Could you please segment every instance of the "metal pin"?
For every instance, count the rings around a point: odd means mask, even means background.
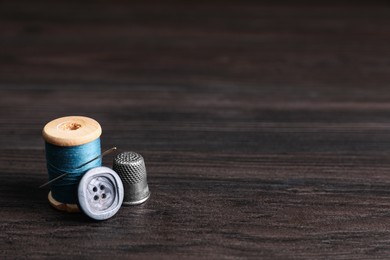
[[[84,163],[80,166],[75,169],[76,170],[80,169],[86,165],[100,158],[102,158],[106,155],[112,152],[117,149],[117,147],[113,147],[105,151],[101,154],[96,157],[85,163]],[[42,188],[66,176],[69,173],[65,173],[45,183],[38,187],[41,188]]]
[[[117,149],[117,147],[113,147],[109,149],[103,152],[103,153],[87,162],[83,164],[74,170],[82,169],[81,168],[90,163],[93,161],[98,160],[96,159],[102,158],[106,155],[112,152]]]

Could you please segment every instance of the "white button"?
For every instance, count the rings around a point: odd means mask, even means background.
[[[115,215],[120,208],[123,201],[124,193],[123,185],[121,180],[115,171],[107,167],[97,167],[90,170],[86,173],[84,175],[80,181],[78,188],[78,198],[80,207],[85,214],[95,220],[105,220]]]

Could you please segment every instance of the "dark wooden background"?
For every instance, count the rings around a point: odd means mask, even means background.
[[[110,256],[152,258],[220,258],[315,259],[388,258],[390,253],[390,49],[390,6],[386,2],[308,1],[232,1],[180,1],[129,3],[122,1],[18,1],[0,1],[0,258],[106,258]],[[141,153],[145,157],[152,196],[147,203],[134,207],[123,207],[116,216],[106,222],[93,222],[79,214],[67,214],[52,209],[47,202],[48,189],[37,189],[47,179],[41,130],[46,122],[64,115],[86,115],[99,121],[103,128],[102,145],[104,149],[114,146]],[[111,165],[112,156],[107,156],[104,165]]]

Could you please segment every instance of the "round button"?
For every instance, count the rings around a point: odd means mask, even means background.
[[[107,167],[96,167],[86,172],[80,181],[78,188],[78,197],[81,210],[89,217],[96,220],[105,220],[115,215],[120,208],[124,197],[124,188],[121,180],[115,171]]]

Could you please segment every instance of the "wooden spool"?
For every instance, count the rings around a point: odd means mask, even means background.
[[[93,119],[87,117],[81,116],[69,116],[65,117],[62,117],[51,121],[45,125],[42,132],[44,140],[49,143],[58,146],[76,146],[85,144],[93,141],[100,137],[102,131],[101,127],[99,123]],[[78,206],[75,204],[71,204],[63,203],[58,201],[53,198],[51,192],[49,192],[48,197],[50,205],[57,209],[62,211],[73,212],[79,212]]]

